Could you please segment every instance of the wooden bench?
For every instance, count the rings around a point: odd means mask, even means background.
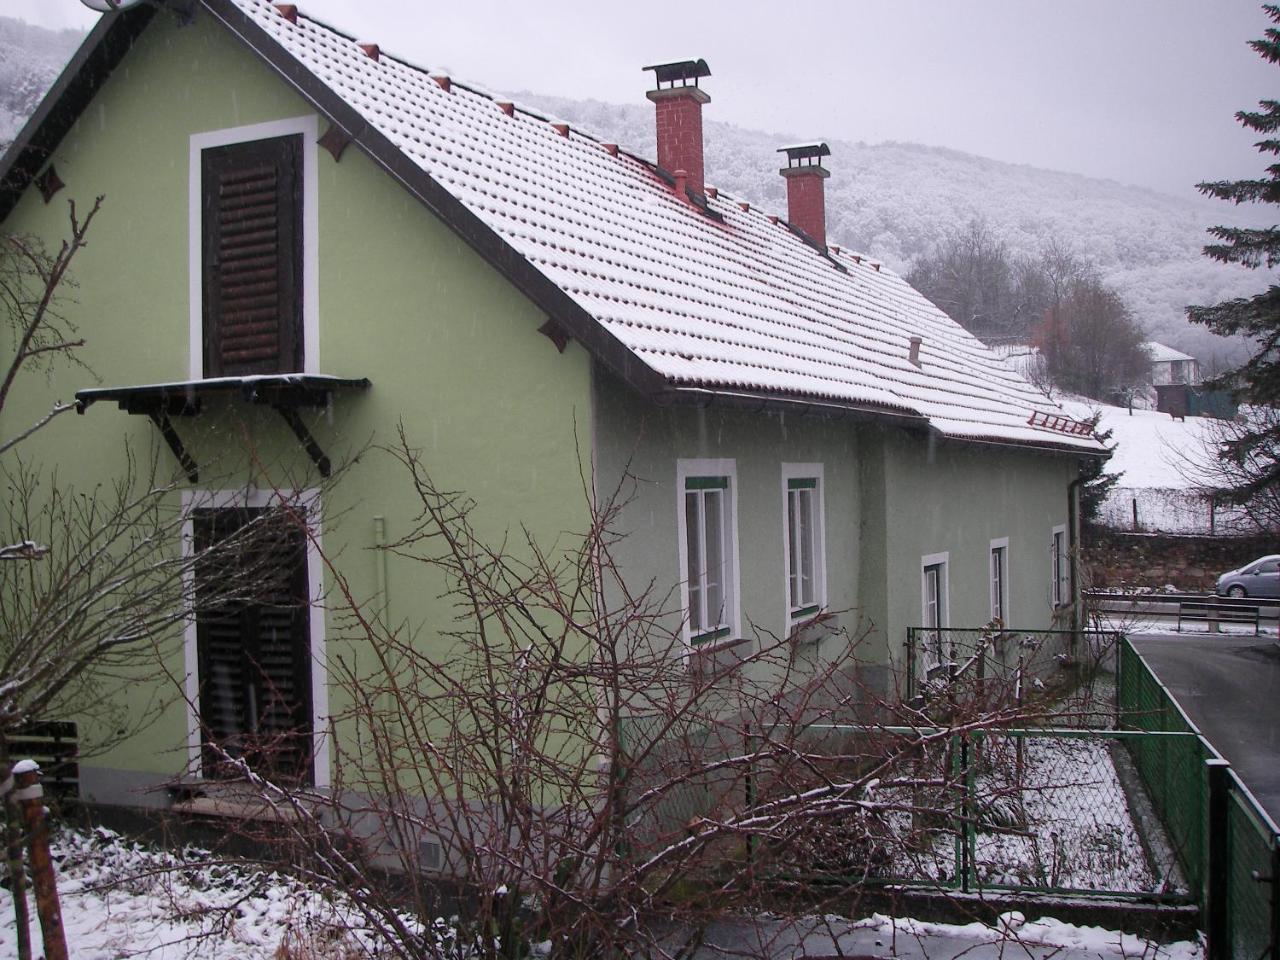
[[[1239,624],[1252,626],[1254,635],[1259,635],[1260,605],[1231,600],[1183,600],[1179,604],[1177,631],[1181,633],[1183,621],[1207,624],[1210,631],[1217,632],[1219,624]]]

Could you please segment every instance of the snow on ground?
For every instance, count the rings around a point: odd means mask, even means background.
[[[973,940],[975,945],[998,944],[1003,947],[1022,946],[1052,947],[1066,951],[1084,951],[1097,958],[1124,957],[1143,957],[1149,960],[1202,960],[1204,952],[1200,943],[1184,941],[1160,945],[1139,936],[1093,926],[1083,926],[1062,922],[1050,917],[1027,921],[1022,913],[1014,911],[1001,915],[993,927],[979,922],[955,925],[875,915],[860,924],[883,935],[904,938],[945,938],[949,940]]]
[[[350,903],[335,902],[289,878],[211,859],[206,852],[192,849],[177,853],[150,850],[100,827],[89,833],[61,830],[53,845],[67,943],[73,960],[119,960],[141,956],[153,960],[279,960],[295,956],[316,960],[340,960],[369,955],[370,940],[362,934],[360,916]],[[0,960],[17,960],[16,923],[0,922]],[[41,955],[40,933],[32,900],[31,936],[35,955]]]
[[[1166,878],[1156,876],[1151,868],[1105,741],[1056,737],[1011,738],[992,735],[978,749],[978,771],[974,791],[978,820],[975,850],[978,879],[984,886],[1134,893],[1163,892]],[[950,822],[914,826],[910,814],[895,814],[890,823],[901,838],[890,875],[911,880],[949,880],[956,875],[955,832]],[[909,805],[913,798],[905,794],[891,799]],[[907,837],[913,829],[927,839],[913,841]]]
[[[63,913],[72,960],[193,960],[350,960],[378,955],[375,945],[363,930],[358,910],[344,899],[326,897],[289,877],[258,871],[240,863],[212,860],[206,852],[190,848],[180,853],[151,850],[100,827],[88,833],[62,830],[53,844]],[[1049,918],[1026,922],[1018,912],[1004,915],[994,927],[978,923],[953,925],[877,915],[861,921],[813,917],[813,927],[888,937],[906,949],[896,955],[933,958],[986,955],[969,952],[984,943],[1049,947],[1057,960],[1088,956],[1095,958],[1144,957],[1153,960],[1200,960],[1204,954],[1197,944],[1186,942],[1160,946],[1121,932],[1068,924]],[[0,960],[16,959],[16,928],[12,922],[0,923]],[[39,929],[33,918],[31,930],[37,956],[41,953]]]
[[[1198,461],[1218,422],[1209,418],[1188,417],[1184,420],[1176,420],[1166,413],[1136,409],[1131,413],[1125,408],[1100,404],[1090,400],[1061,398],[1064,409],[1076,419],[1087,420],[1100,411],[1099,432],[1114,431],[1110,441],[1115,450],[1105,469],[1108,474],[1122,474],[1119,484],[1126,488],[1185,489],[1193,484],[1188,479],[1187,460]]]

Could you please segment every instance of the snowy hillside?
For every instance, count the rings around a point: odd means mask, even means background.
[[[1185,322],[1183,307],[1258,292],[1267,280],[1258,273],[1211,263],[1200,255],[1206,225],[1242,222],[1249,210],[1206,201],[1186,199],[1103,180],[1011,164],[946,149],[901,143],[869,144],[833,138],[828,189],[829,235],[832,241],[873,255],[902,272],[950,230],[980,216],[1015,254],[1036,255],[1050,239],[1096,262],[1104,277],[1120,291],[1151,337],[1194,354],[1205,363],[1242,356],[1242,349]],[[820,131],[761,132],[716,122],[714,100],[706,112],[707,181],[784,214],[785,199],[776,146],[824,134]],[[81,39],[75,31],[51,32],[0,16],[0,145],[11,140]],[[635,104],[619,105],[517,94],[515,100],[554,114],[649,157],[655,156],[652,110],[638,89]],[[1207,180],[1219,171],[1205,170]]]
[[[0,16],[0,149],[11,142],[81,41],[83,35],[76,30],[53,31],[31,26],[22,21]]]
[[[1116,287],[1152,338],[1197,355],[1205,363],[1242,349],[1187,323],[1184,306],[1256,293],[1266,285],[1262,273],[1214,264],[1200,255],[1207,225],[1241,222],[1260,213],[1206,200],[1188,199],[1104,180],[1007,163],[947,149],[904,143],[871,144],[830,139],[832,176],[827,182],[829,238],[834,242],[885,260],[894,269],[904,272],[946,232],[980,216],[1015,255],[1037,255],[1050,238],[1098,264],[1104,279]],[[766,133],[714,122],[714,98],[704,119],[707,181],[785,215],[786,203],[777,146],[813,138],[814,131]],[[652,110],[646,102],[624,105],[546,97],[524,92],[514,95],[520,103],[557,115],[649,157],[655,156]]]

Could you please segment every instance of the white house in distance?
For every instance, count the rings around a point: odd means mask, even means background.
[[[1152,385],[1181,384],[1195,384],[1200,382],[1198,362],[1194,357],[1157,342],[1149,341],[1142,345],[1151,357]]]

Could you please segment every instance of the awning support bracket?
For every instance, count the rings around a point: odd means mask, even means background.
[[[331,474],[331,462],[301,419],[295,407],[273,404],[273,408],[280,414],[304,448],[318,469],[321,476],[327,479]]]
[[[199,477],[197,464],[185,448],[180,439],[169,418],[168,413],[162,410],[153,410],[148,413],[150,419],[160,432],[169,447],[177,459],[189,480],[193,483],[198,482]]]

